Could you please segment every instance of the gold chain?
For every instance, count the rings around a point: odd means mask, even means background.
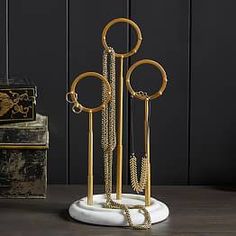
[[[144,189],[146,185],[147,180],[148,166],[148,159],[145,157],[142,158],[141,166],[141,170],[140,179],[138,182],[138,176],[137,171],[138,173],[137,166],[137,159],[134,153],[132,153],[130,159],[130,169],[131,185],[132,189],[138,193],[143,192]]]
[[[116,108],[115,99],[116,95],[115,88],[116,87],[115,80],[115,53],[113,49],[109,47],[109,51],[104,50],[103,57],[103,76],[108,79],[111,85],[112,92],[112,96],[111,101],[108,108],[105,108],[102,112],[102,137],[101,141],[104,154],[104,180],[105,184],[106,206],[108,208],[116,208],[123,210],[125,216],[130,227],[134,229],[149,229],[151,226],[151,220],[150,215],[145,206],[141,205],[132,205],[130,206],[125,204],[121,204],[113,201],[111,196],[112,192],[112,170],[113,152],[116,146],[116,129],[115,125],[116,117]],[[145,219],[143,224],[139,225],[134,225],[130,213],[130,209],[139,209],[144,215]],[[110,70],[108,76],[108,53],[110,56]],[[103,100],[105,99],[106,89],[103,85]]]
[[[147,182],[148,166],[148,160],[145,153],[145,157],[142,157],[141,166],[140,180],[138,180],[138,174],[137,163],[137,159],[135,155],[135,153],[131,153],[130,158],[130,163],[129,161],[130,167],[130,171],[131,185],[132,189],[138,193],[143,192],[143,191],[145,188]],[[140,95],[141,96],[146,97],[148,96],[146,92],[140,91],[136,93]],[[132,138],[134,138],[134,134],[132,132]],[[130,122],[134,122],[134,120],[133,120]],[[131,99],[133,99],[132,96]],[[133,131],[134,130],[130,131],[133,132]],[[131,112],[133,112],[132,110]]]

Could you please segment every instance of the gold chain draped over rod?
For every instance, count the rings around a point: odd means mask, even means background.
[[[123,161],[123,80],[124,80],[123,76],[123,72],[124,58],[127,58],[131,56],[137,52],[141,44],[142,40],[142,36],[141,31],[137,24],[131,20],[126,18],[118,18],[111,20],[104,28],[102,34],[102,44],[106,51],[109,51],[109,45],[107,44],[106,37],[108,30],[114,25],[120,23],[126,23],[133,27],[135,31],[137,36],[137,40],[136,44],[133,49],[126,53],[119,53],[115,52],[115,57],[120,58],[120,69],[119,86],[118,107],[118,127],[117,134],[118,132],[117,145],[117,166],[116,187],[116,197],[118,200],[121,199],[122,191],[122,177],[123,167],[122,169]]]
[[[102,115],[102,146],[104,153],[104,179],[106,202],[106,208],[117,208],[123,210],[125,216],[130,227],[137,229],[146,229],[150,228],[151,224],[151,220],[150,215],[145,206],[141,205],[134,205],[130,206],[125,204],[123,204],[116,202],[112,199],[112,173],[113,153],[116,143],[115,134],[116,136],[115,127],[115,122],[116,118],[115,109],[115,98],[116,94],[115,89],[115,53],[113,49],[109,47],[109,51],[104,50],[103,57],[103,76],[110,82],[112,90],[111,92],[112,98],[111,96],[111,101],[108,107],[103,110]],[[143,214],[145,219],[143,224],[138,225],[134,225],[130,213],[130,209],[139,209]],[[109,60],[110,64],[110,70],[108,74],[108,54],[110,54]],[[106,94],[106,89],[107,88],[103,87],[103,95]]]
[[[147,166],[148,164],[147,171],[147,178],[145,188],[145,204],[146,206],[150,206],[151,198],[151,175],[150,146],[150,142],[149,113],[149,104],[150,100],[155,99],[161,96],[163,93],[166,87],[167,83],[167,77],[166,73],[164,69],[158,62],[148,59],[145,59],[138,61],[131,66],[128,71],[126,77],[126,85],[131,95],[132,96],[145,102],[144,118],[145,140],[145,151],[147,158]],[[152,65],[158,69],[161,73],[162,79],[162,84],[160,89],[153,94],[144,96],[144,93],[136,92],[133,89],[130,81],[132,72],[139,66],[144,64],[148,64]]]

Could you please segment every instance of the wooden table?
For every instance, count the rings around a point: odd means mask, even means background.
[[[222,236],[224,235],[231,236],[236,236],[236,188],[232,188],[189,186],[153,186],[153,196],[166,203],[170,209],[170,216],[167,220],[159,224],[153,225],[152,229],[147,231],[136,231],[125,228],[111,227],[103,227],[85,224],[74,221],[68,215],[67,211],[69,204],[85,195],[87,187],[79,185],[50,185],[48,188],[48,198],[44,200],[26,200],[20,199],[16,200],[4,199],[0,199],[0,236],[66,236],[68,235],[73,236],[118,235],[128,235],[187,236]],[[95,186],[95,192],[101,192],[103,188],[102,186]]]

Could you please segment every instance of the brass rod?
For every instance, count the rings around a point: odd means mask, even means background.
[[[117,163],[116,190],[116,198],[117,200],[121,199],[122,191],[122,172],[123,152],[123,81],[123,61],[124,57],[122,55],[120,58],[120,74],[119,87],[118,104],[118,127],[117,134],[118,132],[117,145]]]
[[[91,110],[89,113],[89,124],[88,141],[88,190],[87,203],[88,205],[92,205],[93,203],[93,114]]]
[[[146,206],[150,206],[151,190],[151,172],[150,155],[150,136],[149,119],[149,98],[146,98],[145,101],[145,105],[144,122],[145,140],[145,152],[147,156],[148,160],[148,168],[147,181],[145,189],[145,204]]]

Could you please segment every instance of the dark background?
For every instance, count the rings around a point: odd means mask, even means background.
[[[151,0],[147,1],[135,0],[110,1],[106,0],[95,1],[89,0],[10,0],[10,73],[14,75],[27,76],[37,84],[39,93],[37,108],[38,112],[49,115],[50,127],[50,149],[48,157],[48,177],[50,183],[86,183],[87,153],[87,114],[74,115],[65,100],[65,94],[75,75],[88,71],[101,71],[101,57],[102,53],[101,30],[112,18],[125,17],[132,19],[140,26],[144,39],[140,49],[136,55],[124,62],[126,68],[139,59],[148,58],[156,60],[164,67],[167,72],[169,83],[164,95],[160,99],[152,101],[151,138],[152,180],[154,184],[236,184],[235,144],[236,136],[236,119],[235,102],[236,92],[235,65],[236,47],[235,14],[236,2],[232,0]],[[124,23],[111,29],[108,40],[117,51],[130,50],[136,39],[133,30]],[[136,89],[152,92],[159,85],[160,77],[154,69],[145,65],[134,73]],[[100,141],[100,114],[96,114],[94,123],[95,133],[95,183],[102,183],[103,163]],[[143,103],[135,100],[135,143],[137,153],[142,154],[143,146],[142,120],[143,114]],[[5,74],[5,0],[0,0],[0,74]],[[128,174],[129,98],[125,89],[124,164],[124,183],[128,183]],[[89,104],[98,100],[97,83],[88,81],[80,86],[80,97]]]

